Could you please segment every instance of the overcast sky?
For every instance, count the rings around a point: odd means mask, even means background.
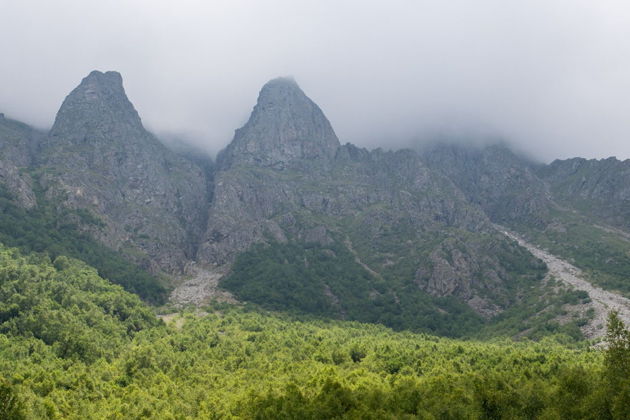
[[[230,142],[234,130],[246,121],[262,84],[272,77],[292,74],[307,94],[324,110],[342,142],[351,142],[361,146],[395,148],[437,136],[478,139],[502,137],[543,160],[573,156],[630,158],[630,4],[626,1],[414,0],[361,1],[235,0],[110,0],[106,1],[66,0],[0,0],[0,113],[42,127],[49,127],[62,100],[92,69],[121,71],[127,92],[150,131],[182,134],[214,153]]]

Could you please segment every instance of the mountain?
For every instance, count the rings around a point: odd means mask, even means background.
[[[210,207],[209,223],[204,242],[201,246],[198,255],[201,261],[221,265],[232,262],[238,253],[248,248],[250,244],[260,241],[265,234],[271,234],[275,240],[286,241],[285,234],[273,218],[281,207],[293,198],[287,197],[304,181],[311,181],[304,178],[296,180],[298,185],[287,186],[285,193],[280,184],[282,180],[276,175],[287,173],[289,179],[293,173],[299,176],[318,176],[320,171],[314,169],[318,166],[328,167],[333,161],[340,144],[323,112],[305,95],[293,80],[285,78],[271,80],[261,89],[257,104],[245,126],[237,130],[233,141],[218,155],[215,177],[214,199]]]
[[[294,80],[290,78],[277,78],[266,83],[261,90],[257,103],[246,125],[237,130],[233,140],[218,158],[219,166],[226,167],[241,163],[253,164],[257,166],[283,169],[297,162],[301,168],[306,164],[324,163],[333,159],[339,146],[339,141],[329,122],[319,107],[305,95]]]
[[[143,127],[141,120],[125,93],[119,73],[93,71],[66,98],[57,114],[53,127],[42,145],[38,165],[39,180],[47,198],[71,207],[88,209],[104,222],[104,228],[94,233],[105,245],[124,253],[154,272],[181,273],[194,255],[199,235],[205,225],[208,194],[205,175],[198,166],[178,156],[163,145]]]
[[[126,96],[120,73],[93,71],[65,99],[48,134],[4,117],[0,118],[0,207],[0,241],[26,250],[80,258],[99,269],[99,274],[152,302],[163,302],[169,287],[177,287],[170,297],[175,304],[202,304],[214,299],[250,301],[271,309],[314,313],[322,316],[382,323],[391,326],[459,336],[494,325],[502,331],[539,331],[544,322],[559,318],[559,327],[573,334],[586,313],[585,307],[569,308],[564,303],[582,300],[569,287],[555,287],[542,262],[527,249],[544,248],[584,271],[591,282],[623,294],[630,292],[625,276],[630,268],[630,245],[625,232],[627,162],[571,160],[541,166],[501,145],[478,148],[442,143],[420,151],[371,151],[340,142],[325,114],[291,78],[277,78],[264,85],[247,123],[236,131],[232,141],[213,162],[205,155],[171,138],[170,149],[145,129],[136,109]],[[561,320],[561,312],[576,310],[571,320]],[[158,276],[140,273],[138,266]]]
[[[420,325],[436,310],[437,298],[450,298],[451,313],[443,302],[442,313],[446,318],[466,309],[458,305],[465,303],[483,317],[491,317],[514,303],[519,290],[540,277],[540,263],[526,251],[495,230],[481,208],[467,199],[451,180],[426,166],[417,153],[409,150],[394,152],[368,151],[349,144],[340,146],[332,127],[322,112],[301,90],[292,79],[275,79],[264,86],[248,122],[236,132],[234,140],[218,157],[214,194],[208,218],[208,227],[196,261],[222,273],[232,269],[222,283],[239,297],[279,309],[293,308],[359,319],[372,317],[381,322]],[[413,320],[403,322],[393,321],[393,313],[403,313]],[[254,261],[269,261],[266,271]]]

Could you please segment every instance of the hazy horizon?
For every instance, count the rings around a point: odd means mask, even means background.
[[[180,137],[214,154],[228,144],[235,130],[247,120],[262,84],[274,77],[291,75],[328,116],[342,143],[350,142],[362,147],[401,148],[443,137],[476,143],[500,139],[541,160],[579,156],[590,158],[630,158],[630,77],[630,7],[619,1],[536,1],[519,4],[497,1],[412,2],[400,0],[385,2],[280,1],[184,1],[176,3],[144,0],[98,3],[63,0],[53,3],[29,0],[3,6],[0,33],[5,40],[4,65],[0,69],[0,113],[44,129],[52,125],[56,111],[67,94],[92,70],[121,72],[127,93],[149,130],[161,137]]]

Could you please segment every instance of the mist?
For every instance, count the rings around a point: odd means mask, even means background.
[[[501,139],[543,161],[574,156],[630,158],[630,6],[624,1],[446,1],[246,1],[242,0],[212,1],[115,0],[106,2],[55,0],[3,2],[0,18],[3,63],[0,67],[0,113],[42,128],[50,127],[63,98],[92,70],[116,70],[122,73],[126,90],[148,129],[160,136],[183,138],[213,155],[227,145],[236,129],[246,121],[262,85],[271,78],[292,74],[303,89],[324,111],[342,141],[370,148],[410,147],[440,137],[475,142]]]

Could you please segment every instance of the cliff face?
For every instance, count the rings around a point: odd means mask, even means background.
[[[203,230],[208,199],[207,194],[206,178],[199,167],[179,157],[164,146],[151,134],[145,130],[138,114],[125,94],[120,74],[113,72],[102,73],[94,70],[65,99],[58,113],[54,124],[41,149],[39,163],[41,176],[40,181],[48,198],[62,201],[64,205],[91,210],[105,222],[105,229],[95,233],[101,241],[145,264],[153,271],[180,272],[193,256],[199,233]]]
[[[422,153],[423,160],[430,168],[443,174],[453,181],[466,195],[470,201],[480,206],[493,222],[504,224],[520,230],[532,229],[539,230],[568,222],[565,214],[573,214],[582,217],[586,223],[605,224],[625,230],[630,230],[630,160],[621,161],[613,157],[599,160],[579,158],[556,160],[550,164],[538,164],[519,156],[505,146],[471,147],[460,145],[439,144],[426,149]]]
[[[0,183],[14,198],[19,205],[25,208],[33,208],[36,204],[36,199],[33,190],[33,181],[28,173],[28,169],[32,166],[35,153],[38,146],[45,134],[38,131],[22,123],[6,118],[4,114],[0,114]]]

